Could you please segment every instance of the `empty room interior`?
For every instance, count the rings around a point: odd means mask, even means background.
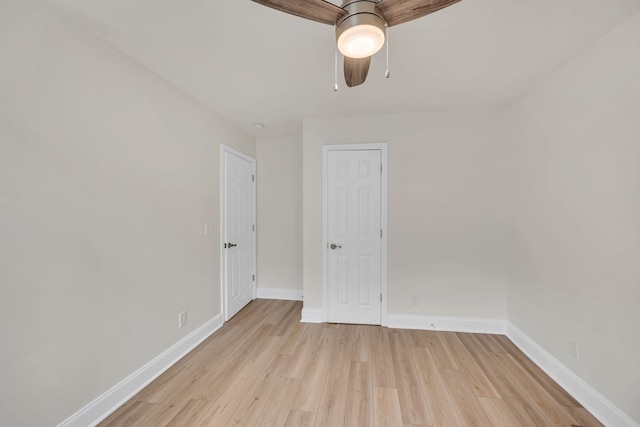
[[[0,0],[0,425],[9,427],[154,426],[491,426],[640,427],[640,0],[383,0],[379,1],[265,0]]]

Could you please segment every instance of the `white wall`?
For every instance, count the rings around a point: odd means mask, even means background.
[[[389,161],[388,170],[388,308],[389,314],[410,314],[505,319],[506,313],[505,215],[506,195],[504,172],[506,161],[505,140],[502,133],[502,110],[461,111],[337,118],[308,119],[304,121],[303,164],[304,308],[321,309],[322,300],[322,146],[328,144],[375,142],[388,142]],[[413,294],[419,296],[419,306],[410,305]]]
[[[513,198],[513,221],[510,233],[509,258],[508,318],[515,325],[636,421],[640,422],[640,57],[640,14],[636,14],[532,91],[513,108],[513,118],[517,131],[514,140],[518,157],[512,172],[518,178]],[[579,343],[579,361],[568,355],[568,342],[571,338]]]
[[[219,313],[219,145],[220,141],[255,156],[255,138],[240,132],[120,54],[67,23],[38,2],[30,0],[3,0],[0,4],[0,254],[0,344],[0,424],[13,427],[55,425]],[[190,322],[182,329],[177,328],[177,313],[187,308]],[[203,222],[214,224],[215,235],[203,237]]]
[[[293,290],[302,293],[302,137],[262,137],[257,139],[256,149],[258,166],[257,177],[257,283],[259,291],[286,290],[291,295]]]

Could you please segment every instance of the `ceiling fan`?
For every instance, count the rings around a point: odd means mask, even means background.
[[[352,87],[362,84],[366,79],[370,64],[371,56],[380,50],[385,42],[386,28],[413,20],[437,11],[456,3],[461,0],[343,0],[341,8],[324,0],[252,0],[258,3],[286,13],[318,22],[335,26],[336,31],[337,47],[344,56],[344,73],[347,86]]]

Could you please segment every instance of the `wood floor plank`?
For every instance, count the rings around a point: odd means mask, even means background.
[[[176,408],[178,405],[172,403],[167,405],[163,404],[156,405],[156,407],[149,411],[146,416],[141,419],[136,425],[136,427],[163,427],[167,425],[175,415],[179,412]],[[180,405],[180,409],[185,405]]]
[[[110,427],[119,426],[117,427],[135,426],[139,425],[142,420],[151,412],[161,406],[160,405],[140,401],[136,401],[126,407],[127,409],[120,412],[116,415],[103,423],[103,427]]]
[[[184,364],[175,365],[157,378],[157,379],[135,396],[134,399],[150,403],[161,403],[166,401],[171,395],[174,390],[187,386],[186,382],[193,372],[188,366]]]
[[[447,349],[456,363],[464,372],[473,391],[476,396],[481,397],[499,398],[500,396],[482,370],[455,333],[451,332],[444,332],[439,335],[447,347]]]
[[[321,426],[327,426],[340,427],[344,424],[347,397],[351,364],[351,360],[354,342],[353,337],[355,328],[346,328],[339,331],[333,355],[330,363],[326,381],[321,397],[319,406],[316,411],[316,425]]]
[[[500,399],[479,397],[478,399],[485,413],[494,427],[527,427],[521,425],[507,405],[504,401]]]
[[[368,325],[357,325],[355,332],[355,338],[352,361],[363,362],[372,362],[372,331],[373,327]]]
[[[196,426],[207,411],[208,411],[212,404],[211,402],[193,399],[191,399],[176,415],[166,426],[171,427]]]
[[[291,410],[283,427],[313,427],[315,423],[316,414],[302,411]]]
[[[403,425],[399,398],[397,389],[393,388],[374,387],[373,396],[374,394],[374,427],[396,427]]]
[[[431,415],[427,406],[421,384],[411,357],[410,350],[402,333],[395,332],[391,332],[389,336],[394,369],[396,374],[396,382],[398,386],[398,392],[400,400],[400,405],[403,423],[417,424],[432,425]]]
[[[406,340],[409,347],[421,347],[426,348],[427,344],[425,339],[421,331],[417,330],[400,330],[404,335]]]
[[[267,317],[265,314],[270,312],[268,307],[273,307],[279,305],[277,301],[273,300],[253,300],[239,312],[229,320],[228,320],[226,324],[231,326],[240,325],[247,326],[247,319],[257,319],[263,324]]]
[[[548,421],[551,425],[571,427],[577,423],[570,413],[549,394],[523,367],[519,365],[511,355],[504,353],[491,353],[489,357],[493,357],[515,381],[526,396],[536,405],[538,409]]]
[[[349,379],[344,422],[345,427],[373,427],[373,379],[372,364],[367,362],[352,362]]]
[[[243,328],[237,325],[222,328],[217,331],[211,336],[183,358],[173,367],[179,367],[185,365],[194,370],[200,369],[213,357],[228,346],[232,341],[236,341],[237,335]]]
[[[291,330],[300,324],[301,315],[302,303],[298,301],[294,301],[290,309],[285,313],[284,317],[275,324],[274,335],[279,336],[287,336]]]
[[[455,360],[449,352],[446,345],[442,341],[438,332],[432,331],[420,331],[426,342],[426,344],[434,358],[435,361],[438,368],[453,369],[457,369],[459,368]]]
[[[496,339],[494,335],[488,334],[476,334],[476,337],[480,342],[489,352],[502,353],[506,353],[507,351]]]
[[[338,338],[339,341],[348,341],[354,343],[355,341],[355,334],[357,330],[358,325],[354,324],[341,324],[339,333]]]
[[[440,369],[440,373],[455,405],[456,411],[460,420],[465,427],[491,427],[491,423],[486,415],[465,375],[460,370],[450,369]]]
[[[245,353],[245,346],[249,346],[254,347],[259,345],[267,336],[274,326],[261,323],[250,327],[240,328],[233,339],[225,343],[224,347],[211,358],[204,363],[203,369],[210,371],[215,375],[227,369],[226,365],[235,359],[236,355]]]
[[[338,334],[338,329],[330,328],[325,328],[317,342],[302,380],[292,408],[298,410],[309,412],[317,412],[324,388]]]
[[[301,385],[301,380],[294,378],[280,378],[280,379],[269,399],[261,416],[261,422],[256,426],[283,426],[287,419],[291,410],[291,403],[298,392]]]
[[[259,376],[251,389],[247,392],[235,411],[227,425],[228,426],[242,426],[257,425],[261,415],[273,392],[281,378],[289,360],[289,356],[280,354],[275,354],[264,371]]]
[[[175,416],[186,406],[203,384],[209,372],[201,369],[188,375],[179,386],[173,389],[166,387],[165,390],[166,393],[164,399],[162,400],[163,410],[155,411],[148,417],[141,421],[140,425],[146,425],[156,427],[168,425]]]
[[[220,362],[219,366],[213,366],[209,363],[204,367],[208,371],[207,378],[202,384],[200,388],[193,396],[194,399],[212,401],[217,400],[236,375],[252,363],[255,353],[265,351],[270,345],[271,332],[274,326],[270,325],[261,325],[247,341],[236,348],[234,352],[229,354],[225,360]]]
[[[454,405],[443,381],[433,358],[428,348],[414,347],[411,350],[418,375],[421,381],[427,404],[428,405],[434,426],[439,426],[458,427],[462,425],[459,419]]]
[[[276,326],[282,326],[280,327],[290,326],[290,324],[286,325],[282,325],[282,320],[296,308],[297,301],[282,301],[273,311],[269,313],[265,320],[265,324]]]
[[[285,337],[278,351],[280,354],[284,354],[289,355],[293,354],[300,341],[305,334],[310,324],[306,323],[296,322],[294,326]]]
[[[290,358],[289,365],[283,375],[290,378],[302,378],[313,355],[319,338],[326,326],[321,324],[309,324],[302,336],[299,340]]]
[[[374,387],[396,388],[396,378],[393,363],[389,338],[389,330],[386,328],[375,328],[372,334],[373,371],[374,383]]]
[[[577,425],[584,427],[604,427],[604,425],[583,407],[568,407],[567,409],[571,414],[577,422]]]
[[[519,364],[527,370],[547,391],[551,395],[561,404],[564,406],[573,407],[580,407],[581,405],[559,385],[552,379],[539,367],[530,359],[510,340],[505,336],[495,336],[495,338]]]
[[[279,336],[269,336],[264,345],[248,362],[229,383],[222,391],[217,399],[212,400],[212,404],[197,424],[199,426],[221,426],[226,424],[231,418],[235,410],[241,403],[243,398],[255,382],[260,373],[264,370],[266,365],[272,358],[280,344],[283,338]]]
[[[501,366],[496,364],[494,359],[490,357],[490,354],[472,334],[457,334],[465,345],[476,361],[483,370],[519,422],[524,426],[545,426],[549,423],[537,408],[529,401],[529,397],[523,393],[517,384]]]

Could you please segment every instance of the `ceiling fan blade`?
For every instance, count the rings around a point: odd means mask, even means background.
[[[388,26],[392,26],[407,22],[427,15],[454,4],[461,0],[381,0],[377,5],[382,12],[386,20]]]
[[[323,0],[252,0],[255,2],[289,14],[326,24],[335,25],[338,19],[344,15],[346,11],[339,7],[333,4]]]
[[[348,87],[352,87],[357,86],[363,83],[366,79],[370,65],[371,57],[361,58],[351,58],[344,56],[344,70],[345,80]]]

